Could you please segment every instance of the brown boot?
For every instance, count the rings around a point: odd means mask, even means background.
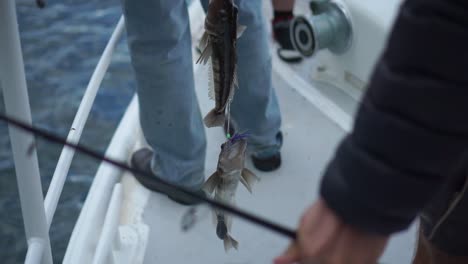
[[[417,251],[414,259],[412,264],[468,264],[468,256],[461,256],[463,257],[449,255],[438,249],[434,246],[428,241],[420,230],[418,240]]]

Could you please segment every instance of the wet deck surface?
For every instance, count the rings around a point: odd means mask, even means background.
[[[333,154],[335,148],[345,132],[282,79],[281,75],[275,73],[273,78],[276,90],[279,98],[283,121],[284,146],[282,150],[283,164],[279,170],[271,173],[262,173],[255,170],[249,159],[247,167],[256,173],[262,180],[253,187],[253,194],[248,193],[243,186],[239,185],[236,199],[238,207],[294,229],[303,211],[317,198],[317,190],[322,171]],[[166,197],[156,193],[151,193],[142,212],[142,221],[149,226],[149,237],[143,263],[224,263],[228,264],[271,263],[272,259],[284,250],[288,243],[288,239],[264,229],[253,225],[235,217],[232,228],[232,236],[239,241],[239,250],[226,253],[221,240],[216,237],[215,228],[208,212],[195,228],[186,233],[181,230],[181,218],[188,208],[174,203]],[[382,259],[382,263],[397,264],[410,263],[414,246],[415,225],[410,230],[393,238]],[[208,141],[206,164],[206,176],[210,175],[215,170],[220,146],[224,139],[222,130],[218,128],[205,129]],[[197,67],[195,71],[197,93],[203,117],[212,107],[214,102],[208,99],[206,67]],[[354,104],[353,100],[343,93],[329,90],[328,95],[337,96],[336,101]],[[344,107],[344,111],[351,115],[356,105]],[[319,90],[326,89],[320,86]]]

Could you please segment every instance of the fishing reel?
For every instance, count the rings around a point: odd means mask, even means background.
[[[326,49],[330,50],[333,54],[341,54],[347,51],[350,47],[352,43],[352,38],[353,32],[352,25],[352,21],[347,10],[340,4],[332,0],[311,0],[310,5],[311,15],[305,16],[296,16],[291,23],[290,28],[290,37],[294,47],[303,57],[310,57],[316,54],[319,50]]]

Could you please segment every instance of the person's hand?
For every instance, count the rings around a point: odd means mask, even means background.
[[[282,256],[278,257],[274,260],[274,264],[291,264],[295,263],[308,264],[375,264],[383,253],[389,238],[388,236],[380,236],[366,233],[356,229],[344,223],[326,204],[321,198],[311,207],[307,209],[301,220],[297,234],[297,240],[292,244]]]

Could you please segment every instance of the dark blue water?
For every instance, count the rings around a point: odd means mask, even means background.
[[[66,136],[95,66],[121,14],[120,0],[91,0],[87,1],[69,0],[49,0],[46,9],[37,9],[35,5],[18,4],[17,9],[28,88],[34,124],[61,135]],[[134,80],[125,39],[122,39],[114,56],[109,70],[104,79],[80,142],[100,151],[105,150],[135,90]],[[0,263],[23,263],[26,251],[26,243],[13,162],[7,128],[5,124],[0,124]],[[54,262],[61,263],[71,233],[98,166],[98,162],[77,154],[72,164],[50,232]],[[48,187],[62,148],[39,139],[38,144],[38,152],[44,195]],[[0,92],[0,111],[4,110],[3,97]]]

